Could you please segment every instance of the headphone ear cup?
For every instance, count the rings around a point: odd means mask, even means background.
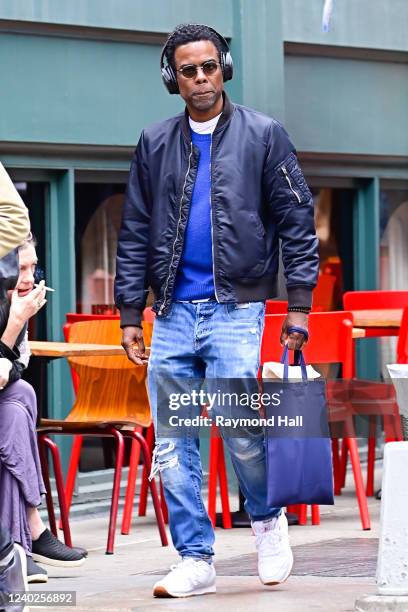
[[[161,73],[163,82],[166,88],[170,94],[179,94],[179,89],[176,76],[173,69],[170,65],[162,66]]]
[[[232,79],[233,75],[233,62],[232,57],[230,51],[221,54],[222,59],[221,60],[221,67],[222,69],[224,82]]]

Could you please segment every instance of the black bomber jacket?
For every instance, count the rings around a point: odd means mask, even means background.
[[[224,93],[224,109],[212,136],[211,157],[211,211],[214,279],[216,298],[220,303],[258,301],[276,296],[280,239],[289,305],[310,306],[319,267],[318,242],[315,231],[313,199],[298,162],[295,149],[283,127],[276,120],[244,106],[232,104]],[[121,312],[121,326],[139,325],[149,286],[156,296],[153,310],[160,316],[166,316],[171,308],[174,283],[183,248],[183,242],[199,159],[199,151],[192,143],[187,111],[143,130],[134,154],[127,186],[118,245],[115,285],[115,301]]]

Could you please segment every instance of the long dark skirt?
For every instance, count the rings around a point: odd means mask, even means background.
[[[31,537],[27,515],[27,508],[41,505],[41,495],[46,493],[42,477],[37,443],[36,428],[37,405],[35,393],[32,387],[23,379],[10,384],[5,390],[0,390],[0,524],[9,529],[15,542],[20,543],[28,554],[31,554]]]

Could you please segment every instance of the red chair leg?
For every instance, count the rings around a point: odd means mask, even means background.
[[[384,415],[384,422],[385,442],[387,443],[393,441],[399,441],[403,440],[403,436],[399,414],[397,416],[393,415]]]
[[[123,513],[121,533],[124,535],[128,535],[130,531],[132,516],[136,483],[137,474],[140,458],[140,445],[136,440],[132,440],[129,466],[128,479]],[[142,427],[136,427],[134,431],[142,432]]]
[[[339,442],[337,438],[332,438],[332,447],[333,469],[334,487],[334,491],[335,495],[341,495],[340,474],[340,470],[339,447]]]
[[[165,524],[168,524],[168,510],[164,494],[164,490],[161,478],[160,479],[160,500],[162,511],[163,517]]]
[[[345,486],[346,478],[346,474],[348,454],[348,447],[347,442],[345,438],[343,438],[342,443],[341,453],[340,460],[340,464],[339,481],[340,489],[344,487]]]
[[[146,468],[146,465],[143,465],[140,493],[138,515],[141,516],[146,516],[147,501],[148,483],[149,472]],[[150,458],[152,455],[154,444],[154,428],[152,423],[146,433],[146,442],[148,446],[150,453]]]
[[[116,459],[112,495],[107,543],[106,554],[114,554],[114,544],[118,510],[118,506],[120,494],[120,486],[124,455],[124,440],[122,434],[114,428],[109,431],[116,440]]]
[[[226,467],[223,443],[221,439],[220,440],[218,460],[218,473],[220,490],[222,513],[222,520],[224,529],[232,529],[232,524],[231,515],[229,503],[228,486]]]
[[[315,505],[315,504],[311,506],[312,525],[320,525],[320,512],[319,505]]]
[[[368,509],[367,500],[365,492],[357,443],[356,438],[348,438],[346,439],[350,455],[354,477],[355,484],[361,519],[363,530],[367,530],[371,529],[369,512]]]
[[[59,452],[57,444],[47,436],[43,436],[43,442],[50,450],[53,460],[54,473],[59,503],[61,520],[64,536],[64,541],[67,546],[72,547],[72,542],[68,517],[68,510],[65,497],[64,482]]]
[[[65,496],[68,513],[69,514],[70,508],[72,501],[73,493],[75,486],[75,482],[77,474],[82,446],[83,440],[83,435],[75,435],[74,438],[71,453],[67,474],[65,488]],[[62,522],[60,517],[59,525],[59,529],[62,529]]]
[[[370,416],[369,421],[369,434],[368,443],[367,466],[366,496],[374,496],[374,480],[375,458],[376,434],[377,421],[375,416]]]
[[[217,468],[219,456],[219,449],[221,440],[218,436],[217,432],[211,431],[209,454],[209,466],[208,489],[208,515],[212,523],[213,527],[215,527],[216,519],[216,500],[217,478]]]
[[[305,504],[299,504],[298,517],[298,524],[301,525],[306,525],[307,523],[307,505]]]
[[[43,478],[46,489],[46,502],[50,529],[54,536],[57,537],[57,527],[51,489],[49,469],[46,449],[44,441],[43,436],[39,435],[38,438],[38,444],[42,473]]]
[[[160,503],[155,480],[152,479],[148,481],[157,523],[161,540],[162,546],[167,546],[168,544],[167,536]],[[150,449],[144,437],[139,433],[135,431],[130,432],[131,437],[139,442],[145,466],[148,474],[150,474],[151,468]]]

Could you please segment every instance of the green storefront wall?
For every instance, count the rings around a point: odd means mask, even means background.
[[[366,289],[378,287],[379,235],[379,179],[408,179],[408,86],[407,71],[408,43],[403,29],[408,19],[408,4],[403,0],[385,3],[380,0],[343,0],[335,3],[332,32],[321,33],[322,0],[210,0],[205,3],[194,0],[121,0],[80,0],[47,2],[40,0],[3,0],[0,6],[0,55],[2,62],[2,95],[0,99],[0,157],[14,177],[29,176],[30,180],[47,181],[46,221],[48,282],[57,290],[48,304],[48,337],[61,340],[65,312],[75,309],[74,186],[77,172],[91,172],[105,182],[111,172],[120,173],[125,181],[132,150],[143,127],[183,109],[179,97],[166,95],[158,71],[159,48],[176,23],[191,21],[209,23],[230,40],[236,75],[227,88],[233,100],[254,107],[285,122],[310,177],[343,178],[355,181],[354,226],[355,288]],[[71,385],[66,364],[54,362],[50,366],[50,414],[63,418],[72,399]]]

